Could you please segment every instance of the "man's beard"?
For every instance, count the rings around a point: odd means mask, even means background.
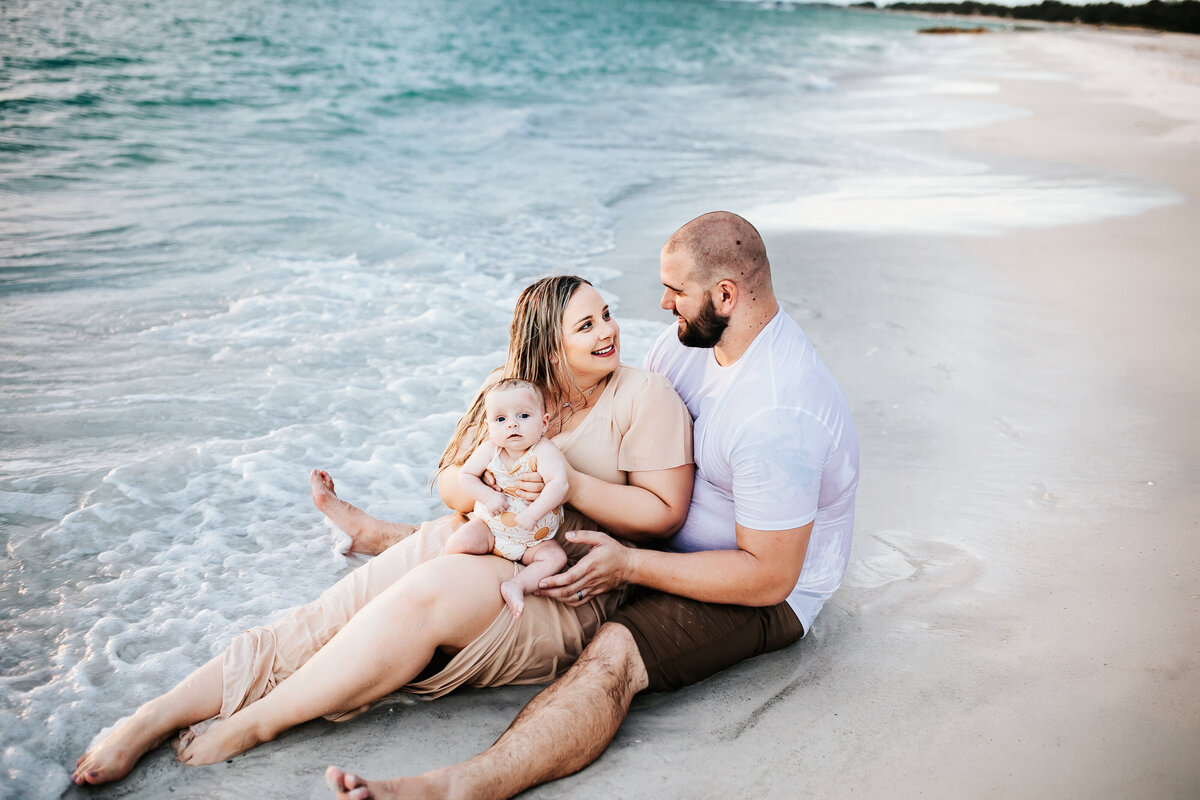
[[[729,317],[720,316],[717,312],[710,296],[695,318],[684,320],[684,324],[678,327],[677,331],[680,342],[686,346],[690,347],[711,349],[718,343],[729,323]]]

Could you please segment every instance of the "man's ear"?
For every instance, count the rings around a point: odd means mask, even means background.
[[[728,316],[736,305],[738,297],[738,286],[728,279],[722,279],[716,283],[710,293],[715,310],[722,316]]]

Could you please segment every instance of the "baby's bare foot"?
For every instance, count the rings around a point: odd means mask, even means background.
[[[525,606],[524,599],[525,594],[523,589],[514,581],[509,580],[502,583],[500,587],[501,596],[512,611],[514,618],[519,618],[522,614]]]

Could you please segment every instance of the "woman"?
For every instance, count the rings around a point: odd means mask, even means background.
[[[500,597],[499,584],[512,577],[518,566],[500,557],[447,554],[435,559],[475,502],[458,486],[459,467],[482,436],[482,388],[442,456],[437,487],[453,513],[410,532],[403,526],[389,526],[338,500],[325,474],[314,474],[314,499],[335,520],[346,525],[364,548],[383,536],[409,535],[308,604],[265,627],[252,629],[235,638],[226,650],[164,695],[150,701],[78,760],[73,779],[79,785],[123,778],[142,755],[182,728],[179,760],[192,765],[217,763],[317,716],[346,720],[398,688],[437,697],[458,687],[548,682],[571,664],[617,602],[612,593],[591,597],[585,584],[571,605],[530,595],[523,615],[515,620]],[[545,387],[547,407],[557,410],[549,432],[570,465],[567,515],[562,530],[598,528],[637,541],[664,537],[677,530],[686,515],[692,486],[690,416],[665,379],[619,364],[619,330],[600,294],[581,277],[555,276],[534,283],[523,292],[514,311],[507,364],[487,381],[514,376]],[[563,544],[573,559],[582,554]]]

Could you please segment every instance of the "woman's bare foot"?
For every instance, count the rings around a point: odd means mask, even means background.
[[[221,721],[198,736],[179,753],[177,760],[189,766],[201,766],[220,762],[238,755],[271,738],[260,735],[253,725],[244,724],[236,718],[240,715]]]
[[[333,480],[327,472],[314,469],[310,475],[313,502],[320,511],[351,538],[353,552],[371,555],[377,555],[415,530],[416,526],[384,522],[372,517],[356,507],[340,499],[336,494]]]
[[[72,779],[76,785],[98,784],[120,780],[130,772],[142,755],[162,744],[170,734],[170,730],[163,733],[148,715],[140,711],[132,717],[119,725],[99,742],[78,759]]]
[[[447,792],[433,781],[427,780],[425,776],[409,777],[380,781],[368,781],[330,765],[325,772],[326,783],[336,792],[337,797],[349,800],[385,800],[389,798],[432,798],[447,797]]]

